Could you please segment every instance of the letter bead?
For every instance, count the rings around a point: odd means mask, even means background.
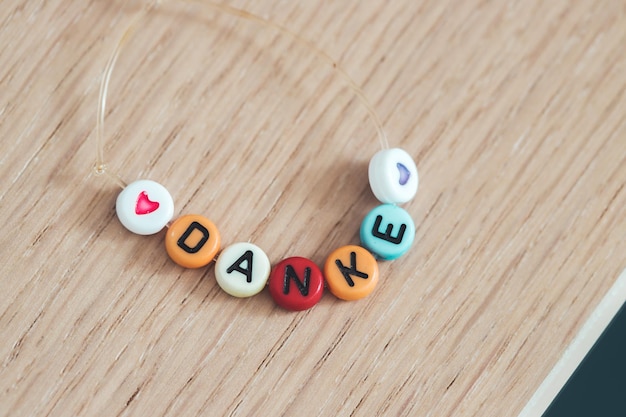
[[[387,203],[398,204],[410,201],[415,195],[417,191],[419,182],[418,172],[415,163],[409,154],[404,150],[397,148],[381,150],[374,155],[370,161],[368,171],[370,186],[377,199],[383,203]]]
[[[150,180],[139,180],[130,184],[123,189],[118,196],[116,202],[116,211],[118,218],[124,227],[135,234],[144,235],[150,235],[155,234],[162,230],[172,218],[174,213],[174,205],[172,197],[165,187],[160,184]]]
[[[349,245],[337,249],[329,255],[325,263],[324,270],[324,274],[330,290],[336,297],[345,300],[357,300],[365,297],[371,293],[377,285],[379,278],[379,270],[378,265],[375,259],[369,251],[359,246],[353,245]]]
[[[212,262],[220,249],[221,239],[219,232],[215,225],[205,217],[198,215],[186,215],[177,219],[169,228],[166,234],[165,241],[166,250],[171,259],[180,266],[187,268],[200,268]]]
[[[386,260],[392,260],[401,256],[409,250],[413,243],[415,235],[415,226],[410,214],[400,207],[390,204],[384,204],[375,208],[369,213],[365,217],[361,225],[360,232],[361,243],[376,256],[381,259]]]
[[[270,293],[276,304],[285,309],[293,311],[300,311],[308,309],[312,307],[319,302],[323,294],[324,286],[324,279],[322,273],[315,263],[308,259],[300,257],[292,257],[283,260],[274,267],[271,273],[269,284]]]
[[[219,256],[215,266],[215,274],[218,285],[227,293],[235,297],[244,298],[258,294],[266,285],[271,269],[271,265],[269,259],[263,250],[257,246],[253,244],[245,242],[239,242],[231,245],[224,249]]]

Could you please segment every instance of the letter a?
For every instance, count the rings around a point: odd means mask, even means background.
[[[235,271],[239,272],[246,276],[247,283],[252,283],[253,261],[253,253],[251,250],[247,250],[244,254],[227,269],[227,273],[231,273]],[[242,265],[246,261],[246,268],[243,268]]]

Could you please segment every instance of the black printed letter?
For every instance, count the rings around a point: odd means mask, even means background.
[[[179,239],[177,242],[177,244],[181,249],[190,254],[194,254],[198,252],[204,245],[208,240],[210,235],[208,230],[204,226],[199,223],[194,221],[190,225],[185,232]],[[201,232],[203,236],[194,247],[191,247],[186,244],[186,240],[190,237],[194,230],[197,230]]]
[[[227,273],[231,273],[235,271],[239,272],[245,275],[248,283],[252,282],[253,262],[253,252],[250,250],[248,250],[234,263],[227,269]],[[246,267],[245,269],[241,266],[243,262],[246,262]]]
[[[340,271],[344,277],[346,281],[350,287],[354,287],[354,282],[352,279],[352,275],[361,278],[366,279],[370,276],[363,272],[357,270],[356,263],[356,253],[351,251],[350,258],[350,267],[345,267],[342,262],[338,258],[335,262]]]
[[[290,291],[290,281],[293,280],[296,284],[301,295],[306,297],[309,293],[310,278],[311,272],[311,267],[306,267],[304,271],[304,280],[300,282],[300,280],[294,269],[291,265],[286,265],[285,270],[283,284],[283,294],[288,295]]]
[[[389,242],[393,244],[399,244],[402,242],[405,231],[407,227],[406,224],[401,224],[400,229],[396,237],[392,236],[393,226],[391,223],[387,225],[385,233],[380,232],[380,228],[383,218],[380,214],[376,218],[372,231],[373,236]]]

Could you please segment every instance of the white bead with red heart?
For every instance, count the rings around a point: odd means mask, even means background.
[[[158,183],[150,180],[138,180],[126,186],[118,196],[116,203],[116,210],[118,218],[124,227],[134,233],[141,235],[151,235],[157,233],[161,230],[169,223],[173,216],[174,212],[174,203],[172,197],[165,187]]]

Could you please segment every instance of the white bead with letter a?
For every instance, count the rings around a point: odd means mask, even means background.
[[[229,245],[219,256],[215,266],[215,273],[218,284],[225,292],[233,296],[241,298],[249,297],[258,294],[265,286],[269,277],[271,266],[269,259],[263,250],[251,243],[242,242]]]

